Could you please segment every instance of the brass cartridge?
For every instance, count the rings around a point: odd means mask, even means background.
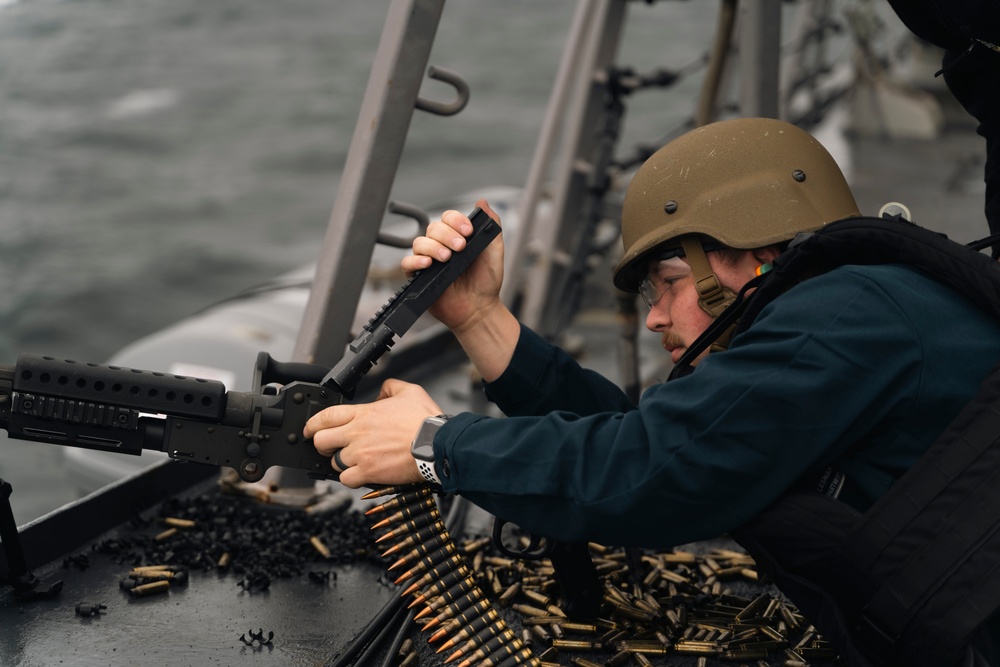
[[[325,559],[331,558],[331,553],[329,549],[318,536],[311,536],[309,540],[314,549]]]
[[[498,596],[498,602],[503,607],[507,606],[522,590],[521,582],[514,582]]]
[[[458,667],[469,667],[475,664],[485,667],[489,667],[498,665],[525,647],[521,643],[512,630],[508,628],[502,634],[490,639],[470,655],[462,660]]]
[[[439,530],[444,530],[444,522],[441,518],[441,515],[436,509],[429,512],[426,512],[417,517],[412,519],[408,519],[402,523],[396,524],[376,539],[374,543],[379,544],[388,540],[399,539],[403,537],[408,537],[419,530],[428,526],[439,526]],[[372,530],[376,530],[376,526],[372,526]]]
[[[693,655],[706,654],[715,654],[721,652],[721,646],[714,642],[697,642],[689,640],[683,640],[674,644],[673,650],[680,654],[689,654]]]
[[[133,597],[144,597],[169,591],[170,585],[168,581],[157,581],[146,584],[143,584],[129,590],[129,595]]]
[[[173,527],[168,529],[161,532],[154,537],[154,541],[159,542],[164,541],[175,535],[178,531],[177,527]]]
[[[616,647],[620,650],[632,653],[641,653],[647,655],[666,655],[669,650],[658,641],[650,640],[626,639],[618,642]]]
[[[640,667],[652,667],[652,663],[645,655],[641,654],[629,654],[626,652],[627,655],[631,655]]]
[[[404,555],[387,568],[388,572],[410,564],[412,566],[395,581],[399,583],[422,573],[447,559],[457,564],[462,562],[461,556],[457,554],[457,549],[451,541],[436,550],[423,556],[412,554]]]
[[[552,647],[558,650],[575,651],[599,651],[604,648],[600,641],[561,639],[553,639],[552,643]]]
[[[395,510],[401,507],[409,505],[431,496],[432,491],[429,485],[400,494],[393,498],[385,502],[368,509],[364,514],[369,515]],[[371,495],[367,494],[361,499],[370,499]]]
[[[487,645],[494,639],[500,639],[498,645],[510,640],[515,636],[514,631],[508,627],[502,619],[497,619],[485,627],[474,633],[474,635],[463,643],[450,655],[445,659],[445,663],[451,662],[469,653]],[[441,653],[443,648],[436,652]]]

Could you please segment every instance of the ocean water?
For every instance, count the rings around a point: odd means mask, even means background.
[[[389,4],[388,0],[70,0],[9,0],[0,5],[0,307],[0,363],[12,363],[24,351],[101,363],[123,346],[226,297],[317,258]],[[469,83],[472,97],[465,111],[448,119],[417,112],[391,197],[424,207],[486,184],[522,186],[576,4],[568,0],[460,0],[446,4],[430,63],[458,71]],[[672,2],[655,8],[630,2],[628,35],[621,46],[622,61],[639,70],[697,64],[709,42],[716,17],[706,3]],[[0,437],[0,476],[13,483],[15,515],[20,524],[75,498],[58,447],[8,441]],[[636,100],[626,119],[623,146],[665,134],[684,122],[692,111],[699,80],[696,72],[668,91],[650,93]],[[449,100],[454,93],[443,84],[428,79],[421,90],[424,97]]]
[[[0,363],[11,363],[23,351],[100,363],[128,343],[236,293],[317,258],[389,3],[383,0],[0,0]],[[576,3],[569,0],[454,0],[446,5],[430,63],[458,71],[470,84],[472,100],[455,118],[416,113],[391,197],[428,208],[459,193],[488,185],[523,185]],[[712,40],[716,3],[670,1],[655,3],[631,2],[618,63],[641,72],[663,67],[690,72],[670,88],[630,97],[620,147],[653,142],[682,128],[695,109],[702,71],[698,66]],[[0,476],[15,484],[15,514],[20,524],[72,499],[59,448],[6,441],[0,437]],[[453,93],[442,83],[426,81],[421,95],[448,101]]]
[[[100,362],[125,344],[215,301],[316,258],[389,4],[386,0],[289,0],[281,3],[241,0],[26,0],[0,9],[0,285],[0,360],[8,361],[24,350]],[[431,63],[456,70],[468,80],[473,94],[466,110],[451,119],[417,113],[392,197],[425,206],[484,184],[522,185],[575,2],[463,0],[446,5]],[[655,9],[634,2],[622,59],[640,69],[672,62],[679,68],[700,57],[714,25],[714,13],[700,3],[675,3]],[[669,92],[649,95],[627,120],[627,134],[648,139],[671,129],[691,112],[696,76]],[[428,80],[422,90],[425,97],[452,99],[444,84]]]

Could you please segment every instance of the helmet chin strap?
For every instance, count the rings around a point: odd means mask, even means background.
[[[748,303],[747,298],[749,292],[757,287],[771,275],[766,272],[748,281],[734,298],[732,304],[718,317],[707,328],[687,349],[674,367],[669,376],[668,381],[689,375],[694,369],[692,364],[705,349],[709,348],[711,352],[725,350],[728,343]],[[717,348],[718,342],[724,338],[724,346]]]
[[[714,319],[718,318],[736,299],[737,295],[730,289],[722,285],[711,267],[700,240],[691,236],[681,237],[680,242],[685,254],[685,259],[692,269],[695,287],[699,296],[698,302],[701,309]],[[735,322],[715,339],[712,343],[710,352],[723,351],[727,348],[735,327]]]

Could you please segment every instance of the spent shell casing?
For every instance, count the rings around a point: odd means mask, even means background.
[[[533,635],[537,637],[544,643],[550,642],[552,638],[550,634],[544,627],[540,626],[531,626],[529,629]]]
[[[196,522],[192,520],[173,517],[165,517],[162,522],[170,526],[180,528],[191,528],[195,526]]]
[[[633,639],[625,639],[617,642],[616,648],[623,651],[627,651],[631,653],[640,653],[648,655],[665,655],[669,650],[658,641]]]
[[[632,656],[636,662],[640,667],[652,667],[652,662],[645,655],[641,654],[627,654]]]
[[[498,596],[498,603],[503,607],[507,606],[522,590],[522,585],[520,581],[515,581]]]
[[[769,654],[767,650],[744,648],[734,649],[726,650],[719,654],[722,659],[727,660],[741,660],[767,658]]]
[[[560,623],[561,628],[566,632],[582,634],[591,634],[596,635],[598,631],[598,627],[594,624],[569,621],[564,621]]]
[[[399,664],[399,667],[415,667],[419,664],[419,660],[420,656],[418,652],[414,651],[407,654]]]
[[[365,514],[370,515],[394,510],[421,500],[431,496],[433,492],[430,486],[426,485],[414,489],[397,495],[393,498],[385,502],[366,510]],[[368,495],[362,496],[362,500],[370,499]]]
[[[632,655],[627,651],[618,651],[607,660],[606,667],[619,667],[627,662]]]
[[[604,667],[604,665],[595,662],[581,657],[575,657],[570,659],[570,662],[578,667]]]
[[[130,572],[129,577],[138,580],[142,583],[149,583],[157,581],[167,581],[179,585],[186,584],[189,578],[189,574],[187,570],[171,571],[149,571],[139,574]]]
[[[133,597],[144,597],[161,593],[168,591],[170,587],[170,582],[163,580],[140,585],[129,590],[129,595]]]
[[[770,594],[763,593],[750,602],[745,608],[736,615],[735,621],[740,622],[759,615],[767,606],[771,598]]]
[[[600,641],[595,641],[571,639],[553,639],[551,646],[557,650],[578,651],[599,651],[604,649],[603,645]]]
[[[318,536],[310,536],[309,540],[314,549],[325,559],[330,559],[332,554],[329,549]]]
[[[523,594],[524,596],[533,602],[545,606],[553,604],[553,599],[549,596],[532,589],[524,589]]]
[[[696,554],[690,552],[676,551],[676,549],[673,553],[667,554],[662,554],[661,558],[664,563],[678,563],[693,564],[697,562],[698,558]]]
[[[619,629],[615,630],[609,630],[603,635],[599,637],[599,641],[605,645],[612,645],[617,644],[617,642],[628,637],[629,632],[625,629]]]
[[[548,616],[554,615],[546,610],[525,604],[513,604],[511,608],[524,616],[533,616],[535,617]]]
[[[492,543],[492,538],[488,536],[467,540],[461,545],[461,549],[464,554],[468,555],[481,552]]]
[[[136,566],[129,572],[134,572],[138,573],[152,571],[161,571],[165,570],[170,571],[177,569],[176,566],[165,564],[157,564],[159,565]]]
[[[154,541],[159,542],[164,541],[172,537],[177,534],[179,528],[173,527],[161,532],[154,537]]]
[[[721,652],[721,646],[714,642],[702,642],[687,640],[683,640],[675,643],[673,649],[676,652],[680,654],[691,654],[695,655],[704,654],[715,654]]]
[[[520,581],[515,581],[502,592],[497,598],[497,602],[499,602],[501,607],[506,607],[521,591],[523,587]]]
[[[613,610],[611,615],[616,615],[645,623],[651,623],[656,619],[656,615],[648,611],[635,607],[631,605],[618,603],[619,604],[612,603]]]

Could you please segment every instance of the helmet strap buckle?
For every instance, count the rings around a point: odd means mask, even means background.
[[[695,287],[699,295],[699,307],[713,318],[717,317],[732,303],[736,296],[734,292],[721,284],[711,267],[701,242],[695,237],[687,236],[681,238],[680,242],[685,254],[685,258],[692,269]]]

